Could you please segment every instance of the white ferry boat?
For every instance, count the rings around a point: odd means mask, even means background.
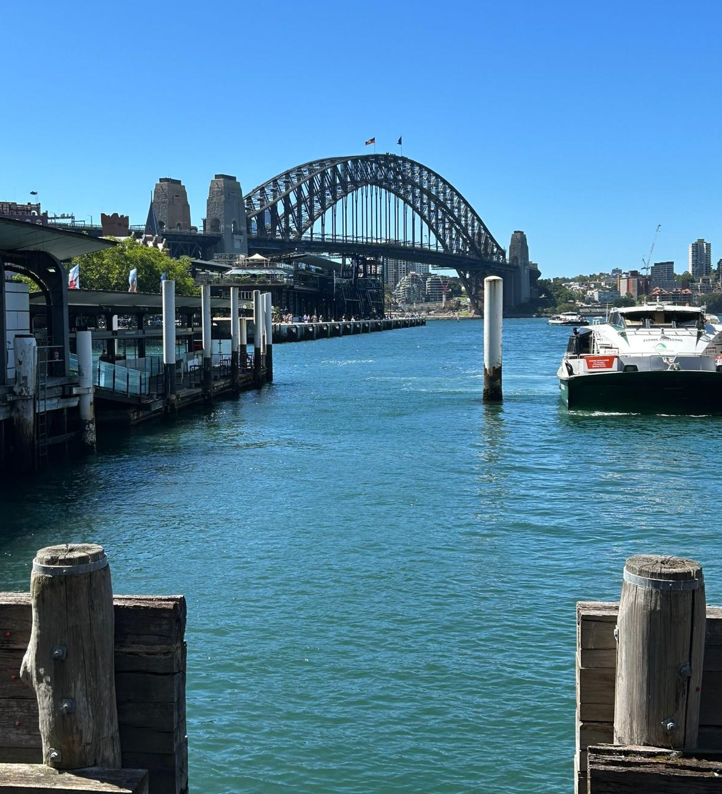
[[[585,326],[589,325],[588,320],[580,314],[573,312],[566,312],[561,314],[552,316],[547,323],[550,325],[581,326]]]
[[[645,305],[611,310],[608,320],[579,331],[575,328],[558,372],[561,394],[569,408],[590,408],[602,410],[613,408],[668,410],[680,412],[722,412],[722,324],[716,316],[706,315],[703,308],[671,305]]]

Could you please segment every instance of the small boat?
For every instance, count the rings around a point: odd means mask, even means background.
[[[565,312],[551,317],[548,322],[549,325],[582,326],[588,326],[589,322],[585,317],[575,312]]]
[[[561,396],[569,408],[605,410],[619,409],[636,411],[651,410],[690,413],[722,412],[722,324],[717,316],[705,314],[705,308],[661,304],[612,309],[607,322],[596,322],[592,327],[573,331],[558,372]]]

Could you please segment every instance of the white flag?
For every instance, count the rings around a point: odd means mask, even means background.
[[[79,280],[79,265],[75,265],[69,272],[68,277],[68,289],[78,290],[80,287]]]

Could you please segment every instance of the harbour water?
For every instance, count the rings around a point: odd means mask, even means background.
[[[555,374],[569,331],[538,320],[507,320],[504,329],[504,404],[492,407],[481,404],[483,328],[481,322],[437,322],[421,328],[275,347],[275,385],[160,424],[105,439],[98,456],[49,471],[35,482],[15,483],[0,493],[0,590],[27,590],[34,550],[52,543],[85,539],[103,544],[110,557],[116,593],[184,593],[188,600],[188,700],[191,789],[208,794],[287,791],[392,794],[571,791],[574,744],[575,601],[617,598],[625,557],[643,551],[693,556],[705,566],[709,603],[720,603],[718,465],[722,444],[722,418],[571,414],[560,404]]]

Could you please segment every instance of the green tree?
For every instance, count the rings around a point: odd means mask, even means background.
[[[615,300],[612,305],[615,307],[628,307],[635,306],[636,302],[633,296],[629,292],[626,295]]]
[[[705,302],[707,311],[713,314],[719,315],[722,311],[722,292],[715,292],[705,296]]]
[[[675,274],[675,279],[681,283],[682,288],[689,288],[689,284],[694,280],[692,274],[687,271],[679,274]]]
[[[166,273],[167,279],[176,281],[176,293],[180,295],[198,295],[198,290],[190,273],[191,260],[187,257],[172,259],[166,252],[146,246],[131,238],[127,238],[117,243],[114,247],[97,252],[83,255],[72,260],[68,267],[79,265],[80,271],[80,284],[83,289],[95,289],[127,291],[129,284],[129,272],[136,267],[138,274],[138,292],[158,293],[161,289],[161,274]]]

